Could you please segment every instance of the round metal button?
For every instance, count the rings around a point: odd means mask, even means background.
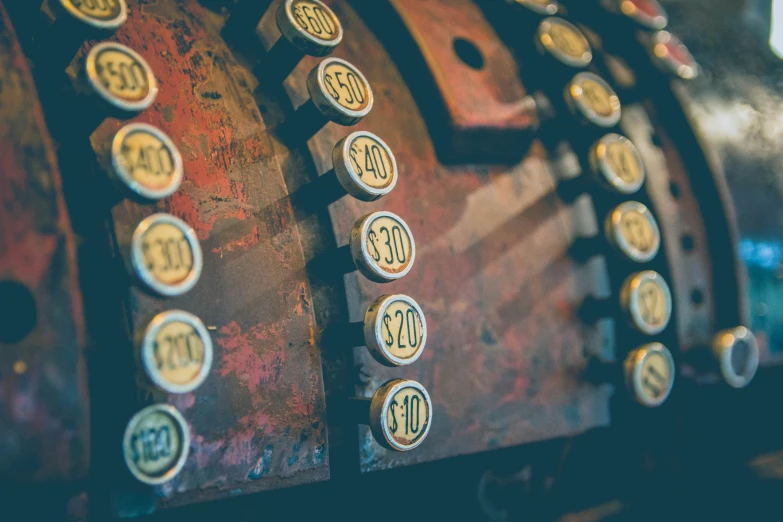
[[[590,71],[576,74],[566,89],[566,100],[570,109],[574,114],[590,123],[603,127],[612,127],[619,123],[621,116],[621,104],[618,96],[605,80]]]
[[[371,430],[377,442],[388,449],[399,451],[409,451],[419,446],[425,439],[429,431],[432,418],[432,405],[430,397],[425,388],[417,382],[411,380],[395,379],[385,383],[377,390],[372,399],[370,407],[370,424]]]
[[[149,107],[154,101],[159,91],[155,77],[146,61],[136,52],[123,45],[112,42],[103,42],[94,46],[87,56],[85,69],[88,81],[99,96],[113,106],[121,110],[129,112],[139,112]]]
[[[123,444],[124,459],[129,470],[139,481],[151,485],[159,485],[172,479],[181,471],[188,457],[190,446],[190,435],[186,421],[177,409],[167,404],[157,404],[146,407],[133,416],[127,425],[124,435]]]
[[[172,296],[181,295],[190,290],[199,279],[203,264],[201,248],[195,233],[184,221],[169,214],[159,213],[144,219],[135,230],[131,240],[131,262],[136,276],[147,289],[162,296]]]
[[[760,351],[755,335],[746,327],[738,327],[719,332],[713,339],[712,350],[719,363],[721,375],[725,382],[734,388],[742,388],[748,385],[755,375],[759,365]]]
[[[207,377],[211,368],[213,356],[213,348],[211,338],[202,321],[194,315],[180,310],[172,310],[159,313],[148,325],[141,336],[140,358],[145,373],[152,383],[162,390],[171,393],[188,393],[200,386]]]
[[[631,325],[640,331],[648,335],[654,335],[663,331],[668,325],[671,319],[672,311],[672,298],[670,289],[664,278],[655,271],[644,271],[629,276],[624,283],[621,290],[620,299],[622,307]]]
[[[668,16],[665,10],[657,0],[601,0],[604,7],[611,12],[620,13],[628,18],[644,29],[649,30],[660,30],[666,27],[668,23]]]
[[[527,8],[537,14],[544,15],[555,15],[558,11],[560,7],[559,3],[554,0],[506,0],[510,3],[520,5]]]
[[[589,156],[590,166],[597,179],[604,187],[622,194],[630,195],[636,192],[642,187],[646,176],[644,164],[640,154],[632,142],[625,137],[618,134],[611,133],[602,137],[591,149]]]
[[[669,350],[660,343],[651,343],[636,349],[627,356],[624,367],[625,372],[626,384],[637,402],[647,407],[659,407],[668,397],[674,384],[675,367],[673,358]]]
[[[424,314],[416,301],[405,295],[384,295],[375,300],[367,309],[364,320],[364,333],[366,346],[373,357],[380,363],[386,366],[407,366],[417,361],[423,352],[427,338],[427,328]]]
[[[550,17],[543,20],[538,27],[536,42],[539,51],[547,54],[564,64],[573,67],[586,67],[592,60],[592,50],[590,45],[583,33],[577,27],[563,19],[555,17]]]
[[[312,101],[317,109],[328,119],[341,125],[348,126],[356,123],[369,113],[373,104],[373,95],[369,83],[362,73],[347,61],[336,58],[326,58],[308,74],[307,87]]]
[[[283,36],[296,47],[306,54],[313,56],[325,56],[331,53],[341,41],[343,36],[343,31],[339,20],[329,7],[318,0],[286,0],[280,7],[276,14],[277,25]]]
[[[608,241],[631,260],[640,263],[648,262],[656,256],[659,250],[661,241],[659,228],[655,219],[649,209],[641,203],[634,201],[628,201],[617,206],[607,217],[605,223],[605,233]]]
[[[180,153],[170,138],[156,127],[142,123],[133,123],[123,127],[115,136],[111,147],[113,174],[112,179],[120,182],[121,186],[132,194],[144,200],[151,201],[157,200],[170,196],[179,188],[183,175],[183,163]]]
[[[359,270],[370,280],[381,283],[393,281],[404,277],[412,268],[415,258],[415,244],[411,231],[405,222],[398,216],[390,212],[381,211],[369,214],[361,218],[353,227],[350,240],[350,249],[353,260]]]
[[[127,6],[125,0],[57,0],[61,8],[74,18],[94,28],[109,31],[115,30],[121,26],[127,19]]]
[[[650,53],[654,62],[658,68],[667,73],[685,80],[691,80],[697,77],[699,72],[699,67],[696,61],[687,48],[678,37],[667,31],[658,31],[650,40],[649,44],[650,48]]]
[[[351,134],[339,141],[333,150],[332,156],[335,173],[340,183],[347,193],[356,198],[363,201],[372,201],[388,194],[393,190],[397,182],[397,166],[395,158],[390,148],[375,134],[365,131],[359,131]]]

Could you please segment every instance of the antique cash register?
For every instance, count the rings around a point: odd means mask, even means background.
[[[0,521],[210,520],[563,520],[775,520],[781,516],[774,503],[783,474],[783,424],[777,419],[783,357],[783,244],[780,61],[769,45],[773,0],[0,0]]]

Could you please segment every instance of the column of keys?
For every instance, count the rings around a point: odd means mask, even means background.
[[[590,257],[608,252],[613,265],[632,269],[621,286],[619,298],[589,296],[583,303],[580,312],[589,323],[601,318],[620,316],[631,330],[646,336],[660,335],[669,326],[672,315],[671,291],[663,276],[653,270],[636,270],[640,266],[653,262],[661,251],[661,232],[652,211],[640,201],[629,199],[644,188],[646,170],[641,155],[634,144],[619,131],[623,106],[613,86],[599,74],[594,62],[594,50],[589,37],[579,25],[566,19],[572,2],[549,2],[509,0],[517,16],[536,29],[533,45],[526,45],[529,59],[548,72],[539,81],[542,91],[563,94],[552,97],[551,104],[555,112],[542,128],[544,140],[560,141],[563,127],[574,130],[572,145],[581,171],[558,182],[557,192],[563,200],[570,203],[582,195],[590,193],[598,209],[608,209],[603,222],[603,234],[577,239],[571,250],[577,261],[585,261]],[[642,346],[627,356],[626,365],[629,369],[625,380],[633,397],[648,408],[664,403],[673,385],[674,372],[673,357],[661,342]]]
[[[126,121],[153,106],[158,93],[158,82],[148,62],[133,49],[113,41],[100,41],[91,48],[84,59],[77,63],[78,73],[71,86],[76,100],[71,128],[89,134],[108,117]],[[108,206],[127,198],[145,204],[154,203],[175,194],[184,178],[183,160],[175,143],[162,129],[143,123],[131,123],[121,127],[110,144],[97,147],[108,152],[97,158],[107,183],[97,180],[94,188]],[[157,397],[195,391],[209,375],[213,355],[212,342],[206,327],[198,317],[183,310],[166,310],[139,327],[136,337],[136,355],[142,380]],[[202,251],[194,230],[180,218],[166,213],[154,213],[141,221],[121,254],[128,274],[128,282],[157,297],[166,298],[185,294],[197,284],[203,268]],[[127,423],[121,445],[126,466],[133,477],[147,485],[158,485],[173,479],[186,463],[190,448],[190,431],[186,420],[176,408],[162,401],[139,410]],[[51,9],[52,25],[38,40],[38,51],[53,68],[67,65],[86,40],[105,39],[126,23],[131,14],[125,0],[54,0],[45,4]]]
[[[279,128],[279,135],[286,143],[296,146],[310,139],[330,122],[342,126],[354,126],[371,112],[374,102],[373,90],[364,74],[350,62],[330,55],[343,39],[343,27],[333,10],[319,0],[284,0],[274,13],[274,34],[258,34],[271,43],[260,61],[258,76],[276,83],[284,80],[305,55],[325,58],[308,73],[306,81],[308,97]],[[374,201],[389,195],[398,183],[399,169],[393,152],[380,136],[368,131],[355,131],[338,141],[332,150],[332,168],[298,191],[300,199],[327,204],[347,195],[362,201]],[[323,256],[319,261],[319,269],[332,274],[356,271],[375,283],[387,283],[403,278],[414,267],[416,248],[413,232],[401,216],[386,211],[376,211],[361,217],[353,227],[347,244]],[[427,328],[424,313],[418,303],[408,295],[380,295],[368,308],[362,322],[346,325],[343,339],[351,346],[365,346],[378,363],[391,367],[405,366],[415,363],[423,352],[427,339]],[[395,379],[381,385],[372,398],[352,398],[357,423],[369,424],[377,443],[388,449],[406,452],[424,442],[431,423],[432,407],[430,396],[422,385],[411,380]],[[257,13],[257,31],[264,31],[264,21],[270,14]]]

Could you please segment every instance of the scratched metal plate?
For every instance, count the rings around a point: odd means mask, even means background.
[[[420,361],[404,369],[381,368],[362,348],[354,351],[358,395],[369,397],[382,382],[394,377],[412,378],[424,384],[434,400],[433,424],[427,440],[414,451],[402,454],[384,450],[373,441],[368,429],[360,428],[361,470],[369,471],[505,447],[577,433],[609,423],[608,402],[610,388],[584,382],[581,378],[589,353],[603,353],[611,347],[606,323],[595,329],[584,327],[575,316],[575,308],[586,294],[605,291],[605,275],[601,261],[578,267],[565,254],[576,233],[590,234],[596,221],[586,200],[572,208],[564,207],[553,194],[554,180],[539,146],[520,164],[509,168],[444,167],[438,161],[425,124],[405,83],[416,78],[402,78],[390,62],[382,45],[343,1],[333,5],[345,28],[345,40],[334,54],[355,64],[370,79],[376,100],[371,114],[351,130],[330,124],[308,144],[320,173],[331,168],[331,151],[335,142],[353,130],[362,129],[377,133],[395,152],[401,176],[394,193],[374,203],[364,203],[345,197],[329,207],[337,243],[346,244],[353,222],[364,213],[382,209],[398,213],[411,226],[417,246],[416,265],[402,281],[384,285],[372,283],[355,272],[345,277],[350,319],[359,322],[368,304],[383,293],[407,293],[422,305],[428,324],[428,345]],[[288,80],[295,106],[303,101],[303,73]],[[459,78],[459,69],[448,73]]]
[[[198,315],[212,332],[215,354],[212,370],[205,383],[192,393],[162,397],[181,411],[191,427],[191,452],[184,469],[174,480],[156,489],[158,508],[328,479],[324,394],[320,358],[315,342],[314,318],[300,241],[288,200],[286,187],[252,91],[256,81],[234,58],[218,34],[223,19],[192,0],[181,2],[129,2],[129,21],[113,38],[141,53],[155,72],[161,89],[154,106],[133,120],[157,125],[172,138],[184,158],[184,180],[180,191],[156,205],[141,205],[126,201],[115,207],[112,216],[119,250],[126,249],[136,225],[146,216],[162,210],[184,219],[196,231],[205,256],[203,275],[194,289],[181,298],[157,299],[131,288],[127,300],[134,328],[163,309],[180,308]],[[91,136],[97,153],[104,153],[120,124],[109,120]]]

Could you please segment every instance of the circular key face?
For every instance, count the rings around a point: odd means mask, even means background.
[[[605,225],[605,232],[608,240],[622,253],[632,260],[641,263],[651,261],[657,254],[660,247],[660,231],[656,221],[652,214],[646,206],[638,202],[628,201],[617,206],[607,217]]]
[[[651,30],[659,30],[664,28],[668,23],[668,17],[666,12],[660,3],[656,0],[603,0],[603,4],[611,11],[621,13],[644,29]]]
[[[621,115],[621,106],[619,98],[607,82],[597,75],[589,72],[583,72],[576,75],[572,80],[567,89],[566,98],[569,106],[574,113],[591,123],[603,127],[611,127],[619,123]]]
[[[687,48],[679,38],[667,31],[658,31],[652,38],[650,43],[651,49],[651,55],[655,64],[662,70],[667,73],[678,77],[685,80],[692,80],[698,76],[699,66]]]
[[[732,329],[724,330],[715,335],[712,346],[713,353],[718,360],[721,375],[725,382],[734,388],[742,388],[748,385],[754,377],[758,368],[760,356],[759,346],[753,333],[745,327],[737,327]]]
[[[194,231],[183,221],[171,215],[160,213],[146,218],[137,228],[133,235],[131,245],[131,260],[136,275],[148,290],[163,296],[172,296],[184,294],[196,284],[202,269],[202,251]]]
[[[131,473],[141,482],[152,485],[158,485],[169,481],[179,473],[184,465],[189,453],[190,437],[187,423],[179,412],[172,406],[165,404],[156,404],[145,408],[132,417],[126,428],[123,443],[123,451],[126,464]]]
[[[360,219],[354,227],[351,234],[350,247],[353,259],[360,271],[369,279],[376,282],[388,282],[402,278],[409,272],[413,265],[415,257],[415,245],[411,231],[405,222],[396,215],[390,212],[375,212]]]
[[[638,191],[644,183],[646,174],[641,156],[636,148],[630,140],[618,134],[607,134],[598,141],[592,148],[590,154],[590,165],[599,182],[605,187],[622,194],[632,194]]]
[[[370,132],[360,131],[351,134],[337,143],[332,154],[334,169],[338,179],[348,194],[362,201],[373,201],[391,192],[397,184],[397,165],[393,154],[389,147],[378,137]]]
[[[626,359],[625,364],[626,383],[637,401],[647,407],[656,407],[662,404],[668,397],[673,386],[675,371],[674,360],[669,350],[663,345],[659,343],[652,343],[641,347],[631,352]]]
[[[105,100],[112,105],[124,111],[135,112],[141,111],[149,107],[154,101],[157,95],[158,89],[156,80],[148,64],[139,54],[123,45],[112,42],[104,42],[98,44],[91,49],[86,60],[86,71],[87,77],[94,90]]]
[[[125,0],[58,0],[61,7],[72,16],[82,22],[98,29],[107,30],[114,30],[121,26],[127,19],[127,6]]]
[[[403,379],[394,379],[381,386],[376,392],[372,399],[370,409],[370,426],[376,440],[384,447],[398,451],[409,451],[419,446],[425,439],[430,428],[432,413],[432,406],[430,397],[425,388],[417,382]]]
[[[362,73],[347,61],[336,58],[326,58],[315,68],[310,73],[307,80],[308,91],[313,102],[320,112],[330,120],[342,125],[346,126],[355,124],[370,112],[373,104],[373,95],[369,83]]]
[[[207,377],[212,364],[213,350],[211,339],[206,328],[200,319],[194,315],[180,310],[165,311],[156,316],[145,329],[141,342],[141,362],[147,376],[159,389],[171,393],[187,393],[197,388]]]
[[[539,49],[549,54],[562,63],[572,67],[586,67],[592,60],[592,51],[589,43],[581,31],[574,25],[560,18],[550,17],[542,21],[538,28],[537,39]]]
[[[179,188],[183,175],[183,163],[180,153],[169,137],[157,128],[144,123],[134,123],[125,126],[116,135],[112,144],[112,161],[114,177],[122,183],[123,187],[130,190],[132,194],[149,201],[157,200],[170,196]]]
[[[341,41],[343,36],[341,24],[335,14],[324,4],[318,0],[286,0],[277,11],[277,24],[283,36],[303,52],[313,56],[324,56],[330,54]]]
[[[506,0],[512,3],[517,4],[527,8],[536,13],[542,15],[553,15],[557,13],[559,9],[559,2],[552,0]]]
[[[379,362],[387,366],[404,366],[409,365],[417,361],[423,352],[427,337],[426,321],[423,313],[416,301],[406,295],[386,295],[378,298],[369,307],[365,314],[364,325],[365,342],[372,356]]]
[[[669,323],[672,315],[672,299],[669,286],[661,275],[654,271],[646,271],[634,274],[627,278],[621,290],[620,298],[622,306],[631,325],[647,335],[654,335],[663,331]]]

